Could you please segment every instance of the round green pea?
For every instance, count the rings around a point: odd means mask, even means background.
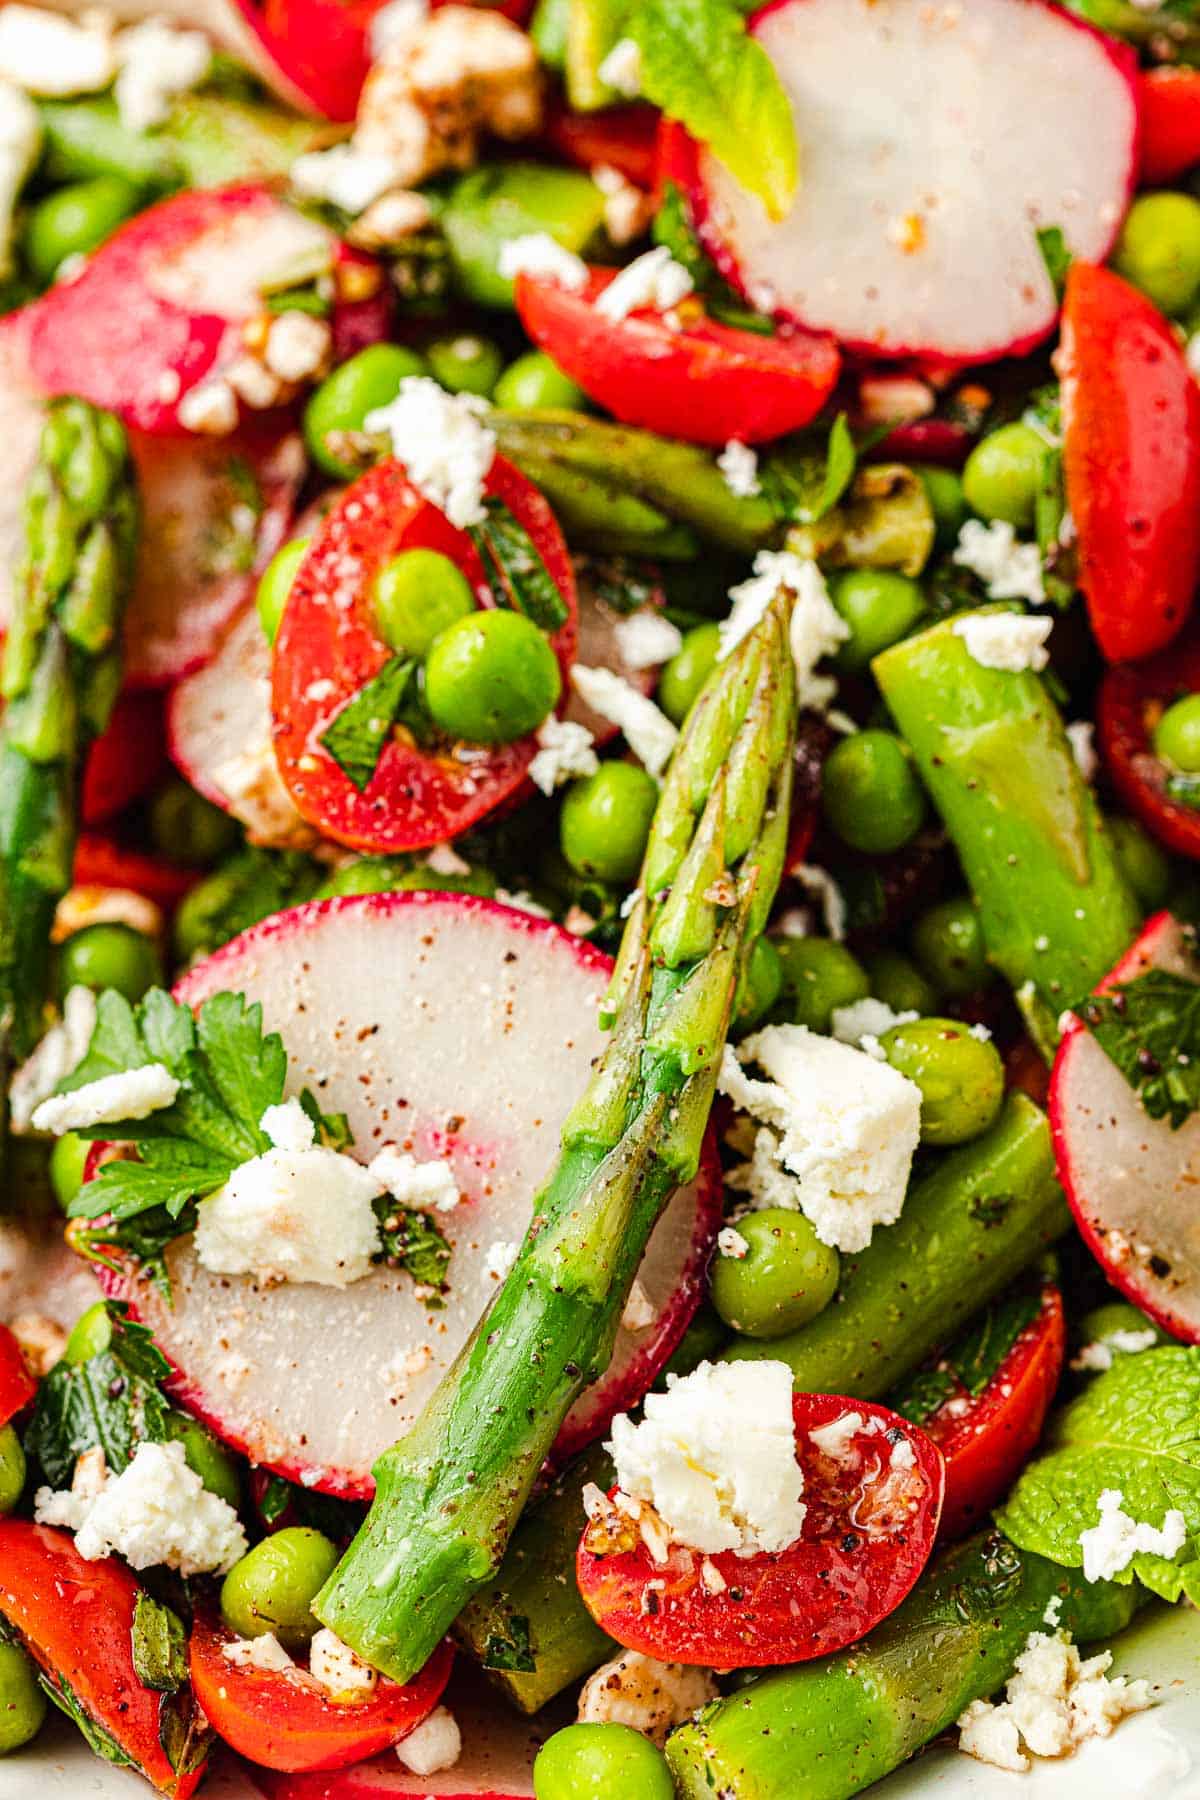
[[[439,873],[423,862],[398,857],[362,856],[344,865],[328,877],[313,893],[314,900],[350,894],[368,894],[416,890],[457,892],[492,896],[497,884],[491,872],[482,868],[473,868],[466,874]]]
[[[886,948],[865,957],[864,963],[870,982],[870,994],[882,1001],[895,1012],[911,1011],[922,1015],[934,1013],[937,1001],[937,993],[912,960],[901,952]]]
[[[19,1502],[24,1487],[26,1472],[26,1460],[20,1440],[14,1428],[7,1424],[0,1429],[0,1514],[10,1513]]]
[[[680,648],[664,667],[660,677],[657,698],[659,706],[676,725],[681,725],[716,664],[720,645],[720,633],[717,623],[706,623],[690,629],[684,636]]]
[[[535,1800],[674,1800],[674,1784],[665,1757],[647,1738],[629,1726],[612,1723],[584,1723],[567,1726],[549,1738],[537,1755],[533,1772]]]
[[[207,866],[233,848],[240,836],[236,821],[201,795],[185,781],[172,781],[160,790],[152,802],[149,819],[151,835],[156,849],[175,862],[188,866]]]
[[[85,1165],[92,1146],[89,1141],[72,1132],[68,1132],[55,1141],[51,1150],[48,1170],[51,1186],[58,1204],[65,1212],[82,1187]]]
[[[827,822],[843,841],[865,854],[881,854],[898,850],[918,832],[925,816],[925,795],[905,743],[895,733],[871,729],[843,737],[828,756],[822,771],[822,808]]]
[[[462,333],[455,336],[434,340],[423,348],[432,375],[442,387],[453,393],[467,393],[486,398],[491,396],[503,369],[503,356],[497,345],[490,340],[471,333]]]
[[[984,519],[1006,521],[1019,530],[1030,528],[1034,521],[1036,497],[1041,480],[1046,448],[1044,440],[1033,428],[1021,422],[1015,422],[1000,427],[983,438],[972,451],[963,469],[962,484],[964,495],[971,508]]]
[[[395,399],[401,382],[408,377],[429,374],[424,358],[398,345],[381,343],[369,346],[337,367],[314,391],[305,408],[303,428],[310,455],[324,473],[338,479],[351,479],[358,471],[357,464],[338,455],[328,442],[332,434],[362,431],[367,415]]]
[[[142,191],[122,177],[108,173],[61,187],[33,206],[26,219],[24,246],[29,267],[39,282],[49,284],[66,258],[91,252],[106,240],[142,203]]]
[[[1176,769],[1189,773],[1200,771],[1200,693],[1186,695],[1164,710],[1154,727],[1152,737],[1156,754]]]
[[[658,799],[658,787],[646,770],[632,763],[604,762],[593,775],[570,785],[560,813],[560,844],[565,859],[577,873],[616,883],[627,883],[637,876]]]
[[[197,1420],[184,1413],[172,1410],[167,1413],[166,1426],[170,1438],[183,1444],[186,1462],[208,1491],[225,1501],[236,1510],[241,1502],[241,1488],[236,1463],[215,1437]]]
[[[937,542],[940,548],[955,543],[968,511],[961,480],[955,471],[934,465],[919,465],[914,467],[921,480],[934,515]]]
[[[424,670],[426,704],[436,724],[452,736],[478,743],[507,743],[534,731],[553,710],[561,694],[562,680],[558,663],[547,637],[523,614],[499,608],[474,612],[446,628],[431,646]]]
[[[1200,202],[1185,193],[1170,191],[1139,195],[1128,210],[1112,257],[1114,267],[1167,315],[1185,313],[1200,295]]]
[[[81,1364],[106,1351],[111,1343],[112,1333],[111,1317],[106,1301],[99,1301],[90,1307],[75,1321],[64,1348],[64,1360],[70,1364]]]
[[[1108,1302],[1088,1311],[1079,1321],[1078,1330],[1081,1344],[1101,1342],[1117,1333],[1154,1331],[1156,1345],[1170,1342],[1166,1334],[1146,1315],[1133,1305],[1123,1302]],[[1114,1355],[1135,1353],[1112,1347]]]
[[[438,551],[420,547],[401,552],[387,563],[376,578],[373,593],[376,626],[381,636],[396,653],[423,659],[436,638],[452,624],[477,610],[471,586],[453,561]]]
[[[1145,911],[1151,912],[1165,906],[1171,885],[1171,864],[1166,854],[1150,834],[1134,819],[1124,816],[1108,818],[1107,824],[1120,870]]]
[[[963,896],[938,903],[918,918],[912,932],[911,947],[919,967],[940,994],[961,997],[976,991],[988,984],[991,978],[979,913],[969,898]]]
[[[587,402],[584,393],[559,367],[548,355],[540,351],[532,351],[515,359],[503,372],[496,383],[493,397],[496,406],[509,410],[579,409]]]
[[[220,1606],[225,1623],[242,1637],[252,1638],[272,1632],[292,1652],[306,1647],[319,1626],[310,1606],[338,1561],[337,1547],[319,1531],[303,1527],[287,1527],[262,1540],[233,1567],[221,1585]]]
[[[731,1329],[759,1339],[773,1339],[798,1328],[822,1312],[832,1299],[839,1281],[839,1258],[836,1250],[822,1243],[808,1219],[800,1212],[773,1207],[740,1218],[733,1228],[748,1246],[741,1257],[717,1253],[710,1270],[712,1304]]]
[[[735,1035],[742,1035],[752,1030],[764,1019],[778,1001],[783,985],[783,969],[776,943],[765,937],[759,937],[754,943],[739,993],[735,1016]]]
[[[836,667],[849,674],[864,671],[873,657],[909,634],[924,612],[924,599],[919,583],[895,571],[862,568],[844,571],[830,585],[830,600],[851,634],[840,646],[835,659]]]
[[[870,991],[870,984],[864,967],[845,946],[830,939],[803,937],[774,940],[781,964],[782,991],[773,1013],[779,1021],[801,1024],[814,1031],[825,1033],[829,1032],[833,1010],[867,997]]]
[[[16,1643],[0,1641],[0,1755],[6,1755],[20,1749],[36,1736],[44,1721],[47,1708],[47,1699],[38,1679],[36,1668],[28,1654]]]
[[[106,922],[87,926],[69,936],[60,947],[58,969],[59,989],[64,996],[76,984],[98,991],[106,988],[114,988],[131,1003],[139,1002],[150,987],[163,984],[164,973],[161,955],[152,939],[122,922]]]
[[[311,538],[305,537],[286,542],[275,554],[260,577],[256,591],[256,605],[260,621],[268,643],[274,644],[291,589],[311,542]]]
[[[964,1143],[980,1135],[995,1120],[1003,1100],[1005,1079],[1003,1062],[993,1042],[975,1037],[963,1022],[945,1018],[926,1018],[892,1027],[879,1041],[890,1065],[921,1089],[921,1143],[939,1148]]]

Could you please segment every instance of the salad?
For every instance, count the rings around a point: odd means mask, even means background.
[[[221,1765],[267,1799],[846,1800],[940,1742],[1026,1776],[1162,1700],[1110,1647],[1140,1610],[1200,1605],[1200,620],[1200,11],[1186,0],[535,0],[171,0],[126,10],[0,4],[0,415],[9,467],[0,502],[0,1749],[38,1781],[37,1737],[52,1703],[105,1761],[182,1800]]]

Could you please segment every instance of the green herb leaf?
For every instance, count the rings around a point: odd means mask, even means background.
[[[194,1772],[206,1762],[215,1735],[196,1703],[190,1685],[170,1694],[164,1694],[159,1711],[159,1741],[173,1771],[181,1778]]]
[[[923,1425],[950,1399],[958,1392],[958,1383],[950,1368],[939,1367],[916,1372],[903,1387],[893,1392],[887,1399],[891,1409],[915,1424]]]
[[[1036,230],[1038,248],[1057,297],[1061,299],[1064,290],[1066,277],[1072,258],[1061,227],[1054,225]]]
[[[772,319],[749,308],[718,270],[700,244],[691,225],[687,205],[677,185],[668,181],[664,186],[662,200],[650,230],[654,242],[667,248],[673,259],[691,274],[695,291],[702,297],[710,317],[729,326],[767,336],[774,335],[775,327]]]
[[[1200,985],[1169,971],[1152,969],[1128,983],[1121,984],[1102,995],[1090,996],[1074,1009],[1136,1092],[1150,1118],[1165,1119],[1177,1130],[1200,1105]]]
[[[341,709],[319,740],[328,753],[360,792],[365,791],[373,779],[382,753],[415,679],[417,665],[413,659],[396,656],[389,659],[375,676]]]
[[[338,1543],[348,1542],[358,1527],[363,1515],[363,1507],[294,1484],[279,1476],[270,1476],[257,1503],[258,1510],[264,1523],[269,1526],[277,1525],[286,1516],[289,1524],[298,1525],[317,1530]]]
[[[381,1195],[374,1203],[382,1240],[382,1254],[385,1260],[406,1270],[417,1283],[441,1293],[447,1285],[450,1246],[431,1216],[419,1210],[401,1207],[387,1195]]]
[[[536,1671],[536,1661],[532,1653],[530,1623],[527,1617],[514,1614],[507,1618],[507,1632],[490,1634],[485,1641],[482,1661],[485,1669],[529,1673]]]
[[[279,1033],[264,1034],[261,1004],[248,1004],[244,995],[225,992],[213,995],[201,1006],[197,1020],[197,1045],[224,1113],[243,1127],[242,1160],[259,1154],[268,1145],[259,1123],[265,1111],[282,1100],[288,1060]]]
[[[131,1630],[131,1646],[134,1669],[143,1686],[167,1694],[176,1692],[188,1679],[187,1643],[183,1624],[173,1610],[143,1591],[136,1600]]]
[[[552,633],[563,624],[569,615],[566,603],[529,534],[504,503],[492,498],[485,502],[486,521],[470,528],[470,535],[479,553],[495,597],[499,603],[522,613],[543,631]]]
[[[190,1202],[176,1215],[161,1205],[130,1217],[98,1225],[77,1223],[71,1233],[71,1247],[80,1255],[122,1275],[126,1268],[109,1252],[120,1248],[138,1260],[143,1274],[153,1281],[170,1305],[172,1298],[171,1283],[166,1269],[165,1250],[175,1239],[194,1230],[197,1216],[195,1202]]]
[[[835,419],[829,435],[823,479],[819,490],[810,506],[796,518],[799,524],[812,524],[821,519],[837,505],[853,479],[857,462],[857,453],[845,413],[839,413]]]
[[[919,1370],[889,1396],[889,1406],[916,1424],[925,1424],[947,1401],[964,1393],[978,1399],[995,1379],[1020,1335],[1037,1318],[1042,1301],[1036,1292],[1024,1291],[1004,1296],[986,1308],[939,1359],[935,1367]]]
[[[118,1767],[136,1767],[135,1759],[122,1747],[107,1729],[88,1714],[73,1690],[61,1675],[50,1675],[39,1669],[39,1682],[51,1702],[74,1723],[95,1755]]]
[[[322,1111],[316,1097],[307,1086],[299,1096],[299,1104],[314,1125],[319,1146],[342,1153],[352,1148],[355,1140],[345,1113],[327,1114]]]
[[[123,1303],[109,1302],[112,1335],[106,1349],[82,1363],[59,1362],[41,1382],[25,1448],[37,1460],[52,1488],[69,1487],[78,1455],[96,1446],[103,1450],[108,1470],[117,1475],[127,1467],[139,1442],[166,1440],[168,1407],[159,1386],[170,1366],[155,1345],[151,1332],[130,1318]]]

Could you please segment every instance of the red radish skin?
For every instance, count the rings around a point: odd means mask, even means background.
[[[1110,1281],[1129,1299],[1177,1339],[1200,1344],[1200,1256],[1196,1253],[1195,1170],[1200,1164],[1200,1115],[1192,1115],[1178,1131],[1146,1115],[1135,1093],[1089,1031],[1073,1014],[1067,1021],[1050,1080],[1049,1113],[1059,1177],[1079,1229]],[[1132,948],[1101,985],[1101,991],[1132,980],[1150,968],[1163,968],[1200,982],[1200,966],[1172,915],[1163,912],[1150,919]]]
[[[100,1272],[111,1294],[129,1300],[175,1366],[173,1394],[236,1448],[289,1479],[359,1500],[371,1496],[374,1458],[408,1429],[496,1286],[483,1267],[490,1245],[522,1236],[534,1193],[551,1165],[563,1119],[602,1044],[594,1016],[612,965],[601,953],[543,920],[473,897],[430,892],[353,897],[307,905],[266,920],[187,973],[175,993],[192,1005],[225,988],[262,1001],[267,1025],[283,1031],[295,1091],[308,1084],[328,1108],[346,1111],[363,1160],[386,1140],[410,1144],[419,1157],[446,1155],[467,1198],[441,1221],[452,1247],[450,1294],[444,1311],[427,1310],[408,1275],[382,1267],[344,1291],[302,1284],[263,1290],[248,1278],[216,1277],[199,1267],[187,1238],[167,1253],[175,1291],[173,1309],[131,1265],[122,1277]],[[720,1178],[710,1139],[698,1180],[676,1197],[653,1235],[640,1275],[655,1316],[643,1331],[620,1331],[610,1369],[569,1414],[555,1452],[565,1457],[604,1431],[613,1413],[637,1402],[676,1346],[700,1298],[721,1208]]]
[[[952,11],[912,0],[772,0],[752,17],[748,28],[772,59],[792,99],[798,128],[801,175],[791,212],[778,223],[679,127],[670,128],[661,167],[689,195],[697,231],[722,273],[760,310],[836,337],[843,346],[867,355],[975,362],[1028,352],[1052,331],[1058,304],[1034,237],[1036,227],[1060,225],[1075,256],[1102,261],[1115,238],[1138,173],[1140,93],[1134,52],[1046,0],[978,0]]]
[[[1200,646],[1193,631],[1159,655],[1136,663],[1121,664],[1106,673],[1096,695],[1097,740],[1106,770],[1123,802],[1159,841],[1177,854],[1200,859],[1200,811],[1167,792],[1169,770],[1153,749],[1152,727],[1163,710],[1183,694],[1200,692]]]

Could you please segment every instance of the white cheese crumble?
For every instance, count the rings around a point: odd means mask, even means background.
[[[1115,1354],[1138,1354],[1154,1347],[1158,1341],[1158,1334],[1152,1326],[1144,1329],[1119,1329],[1107,1334],[1103,1338],[1083,1346],[1070,1363],[1073,1370],[1103,1372],[1112,1367]]]
[[[485,1254],[482,1273],[485,1281],[503,1283],[515,1263],[520,1252],[520,1241],[497,1240],[490,1245]]]
[[[34,1110],[31,1121],[35,1129],[56,1135],[124,1120],[140,1120],[173,1103],[181,1086],[162,1062],[152,1064],[102,1077],[65,1094],[55,1095],[44,1101]]]
[[[461,876],[471,874],[471,865],[447,841],[434,845],[424,853],[423,860],[428,868],[439,875],[448,876]]]
[[[973,613],[956,617],[952,626],[953,633],[962,639],[971,658],[983,667],[1010,672],[1042,671],[1050,658],[1046,644],[1054,622],[1048,617],[1006,613]]]
[[[718,1232],[717,1241],[718,1254],[736,1260],[744,1260],[749,1253],[750,1245],[746,1238],[733,1226],[725,1226]]]
[[[981,1761],[1020,1774],[1030,1769],[1030,1754],[1049,1758],[1069,1755],[1085,1738],[1107,1736],[1125,1715],[1146,1709],[1151,1703],[1149,1684],[1143,1680],[1128,1681],[1123,1677],[1108,1678],[1113,1654],[1104,1652],[1083,1662],[1075,1645],[1061,1632],[1052,1635],[1031,1633],[1006,1688],[1006,1699],[996,1704],[978,1700],[971,1703],[958,1720],[959,1749]]]
[[[819,902],[826,932],[834,941],[841,941],[845,938],[847,919],[846,902],[839,886],[828,872],[816,865],[800,864],[791,871],[793,879],[798,881]],[[795,931],[784,929],[783,936],[805,936],[806,930]]]
[[[601,81],[626,99],[637,99],[641,92],[641,49],[634,40],[626,37],[619,40],[607,54],[599,65],[598,74]]]
[[[263,354],[267,370],[282,381],[293,384],[310,380],[322,373],[331,350],[332,332],[327,321],[297,310],[289,310],[274,319],[269,328]]]
[[[653,197],[628,179],[620,170],[608,164],[600,163],[592,166],[589,172],[594,183],[604,196],[604,224],[607,235],[614,245],[625,246],[641,236],[646,229],[656,208]]]
[[[293,1098],[267,1108],[260,1119],[260,1127],[274,1149],[286,1151],[302,1151],[313,1147],[316,1140],[316,1126],[298,1099]]]
[[[987,524],[973,518],[962,525],[953,555],[954,562],[976,574],[985,585],[990,599],[1023,599],[1035,605],[1045,599],[1041,553],[1036,544],[1018,542],[1012,525],[1000,519]]]
[[[715,460],[729,490],[735,497],[746,498],[757,496],[761,490],[758,474],[758,459],[755,450],[751,446],[731,438]]]
[[[462,1196],[453,1170],[444,1159],[436,1159],[422,1163],[395,1144],[384,1144],[368,1165],[368,1174],[401,1205],[419,1210],[445,1214],[457,1208]]]
[[[26,94],[10,82],[0,79],[0,275],[10,274],[13,265],[12,246],[14,219],[17,200],[26,179],[37,162],[42,142],[42,125],[38,110]]]
[[[790,1369],[783,1363],[764,1361],[753,1363],[702,1364],[684,1378],[668,1377],[667,1392],[647,1394],[640,1424],[621,1413],[614,1417],[609,1449],[614,1458],[618,1485],[624,1494],[651,1504],[674,1541],[707,1554],[728,1550],[746,1554],[781,1551],[799,1538],[804,1520],[803,1475],[796,1457]]]
[[[12,3],[0,7],[0,77],[31,94],[47,97],[65,97],[100,91],[111,83],[117,71],[116,50],[107,22],[96,11],[85,15],[79,23],[40,8]]]
[[[733,608],[721,625],[719,660],[723,660],[756,627],[779,591],[786,587],[794,596],[789,632],[789,643],[796,671],[798,705],[819,710],[828,705],[836,690],[836,680],[814,673],[822,658],[833,653],[849,635],[849,629],[831,604],[823,575],[815,561],[789,551],[758,551],[750,578],[729,590]]]
[[[304,153],[293,161],[289,172],[292,188],[302,197],[328,203],[349,214],[358,215],[400,182],[404,170],[396,158],[385,153],[364,151],[351,143],[339,143],[328,149]]]
[[[151,17],[120,32],[114,42],[120,67],[116,78],[114,94],[122,124],[130,131],[142,132],[163,123],[169,115],[172,99],[204,82],[212,67],[212,49],[208,37],[201,31],[174,28],[161,19]]]
[[[551,715],[540,726],[536,735],[539,747],[528,769],[529,779],[548,797],[558,786],[572,779],[590,777],[599,767],[592,734],[583,724]]]
[[[85,1560],[101,1560],[118,1553],[136,1570],[162,1565],[178,1569],[184,1577],[200,1573],[225,1573],[247,1552],[247,1539],[236,1513],[227,1502],[205,1489],[199,1476],[187,1465],[183,1443],[141,1442],[126,1469],[117,1477],[108,1474],[97,1492],[90,1495],[40,1488],[35,1495],[35,1518],[41,1523],[66,1526],[76,1532],[76,1548]]]
[[[635,1333],[645,1330],[657,1320],[658,1312],[640,1278],[635,1278],[631,1285],[621,1316],[621,1325],[624,1330]]]
[[[187,430],[201,435],[218,436],[229,435],[235,428],[238,421],[237,397],[228,383],[218,378],[210,378],[196,384],[184,394],[177,407],[177,416],[180,424]]]
[[[1084,781],[1090,784],[1094,781],[1099,765],[1099,761],[1094,742],[1094,722],[1089,720],[1077,720],[1066,725],[1066,733],[1075,762]]]
[[[378,1679],[377,1671],[358,1657],[355,1652],[328,1628],[322,1628],[313,1635],[309,1650],[309,1671],[313,1679],[335,1700],[358,1700],[373,1692]]]
[[[590,1676],[580,1692],[577,1717],[580,1723],[611,1723],[629,1726],[661,1747],[670,1732],[717,1696],[718,1688],[710,1671],[690,1665],[664,1663],[635,1650],[625,1650]]]
[[[427,18],[429,11],[428,0],[390,0],[371,17],[368,33],[368,39],[372,61],[379,61],[396,41],[401,41]]]
[[[596,310],[614,323],[623,320],[633,311],[648,309],[663,312],[676,305],[692,291],[693,281],[689,271],[672,258],[669,248],[659,245],[636,258],[621,271],[596,299]]]
[[[614,627],[614,637],[621,660],[626,667],[638,671],[655,668],[669,660],[678,653],[683,641],[680,629],[655,608],[644,608],[620,620]]]
[[[862,1047],[867,1037],[875,1041],[895,1026],[918,1020],[919,1014],[914,1010],[895,1011],[883,1001],[868,997],[842,1007],[833,1009],[831,1017],[832,1037],[843,1043]]]
[[[246,1639],[238,1637],[222,1646],[221,1656],[235,1666],[277,1673],[287,1673],[295,1670],[296,1666],[291,1656],[273,1633],[268,1632],[254,1638]]]
[[[760,1123],[753,1160],[729,1172],[729,1183],[748,1192],[753,1208],[782,1204],[804,1211],[823,1242],[850,1253],[868,1246],[875,1226],[889,1224],[899,1217],[919,1136],[921,1097],[919,1087],[885,1062],[797,1025],[769,1026],[734,1048],[726,1046],[718,1086],[736,1105]],[[747,1074],[745,1065],[758,1065],[770,1079],[762,1081]]]
[[[30,1056],[13,1077],[9,1094],[11,1127],[18,1134],[29,1130],[35,1110],[53,1095],[60,1082],[73,1072],[87,1052],[96,1020],[96,1000],[93,991],[76,983],[65,995],[61,1019],[50,1027]]]
[[[865,1430],[866,1422],[863,1415],[855,1410],[849,1410],[823,1426],[813,1428],[808,1434],[810,1440],[819,1451],[839,1463],[848,1459],[851,1444],[856,1436]]]
[[[1175,1559],[1187,1541],[1186,1521],[1182,1512],[1174,1507],[1166,1511],[1160,1528],[1136,1521],[1123,1510],[1123,1496],[1120,1490],[1104,1489],[1099,1496],[1099,1522],[1081,1532],[1078,1540],[1083,1554],[1083,1575],[1088,1582],[1112,1578],[1127,1568],[1137,1553],[1157,1554],[1169,1560]]]
[[[502,278],[513,281],[520,274],[527,274],[537,279],[548,280],[570,292],[579,292],[587,285],[588,269],[583,259],[566,248],[545,231],[521,235],[502,244],[498,259],[498,269]]]
[[[627,681],[609,669],[576,664],[571,671],[571,680],[580,697],[587,706],[622,732],[630,748],[652,775],[659,776],[669,760],[678,738],[678,730],[656,704]]]
[[[390,436],[393,453],[404,465],[409,481],[460,530],[484,520],[483,486],[496,452],[495,433],[483,423],[489,410],[486,402],[471,394],[450,395],[430,378],[418,376],[402,380],[396,399],[366,415],[365,430]]]
[[[461,1756],[462,1740],[457,1721],[446,1706],[438,1706],[417,1728],[395,1746],[397,1758],[408,1769],[419,1776],[428,1776],[453,1767]]]

